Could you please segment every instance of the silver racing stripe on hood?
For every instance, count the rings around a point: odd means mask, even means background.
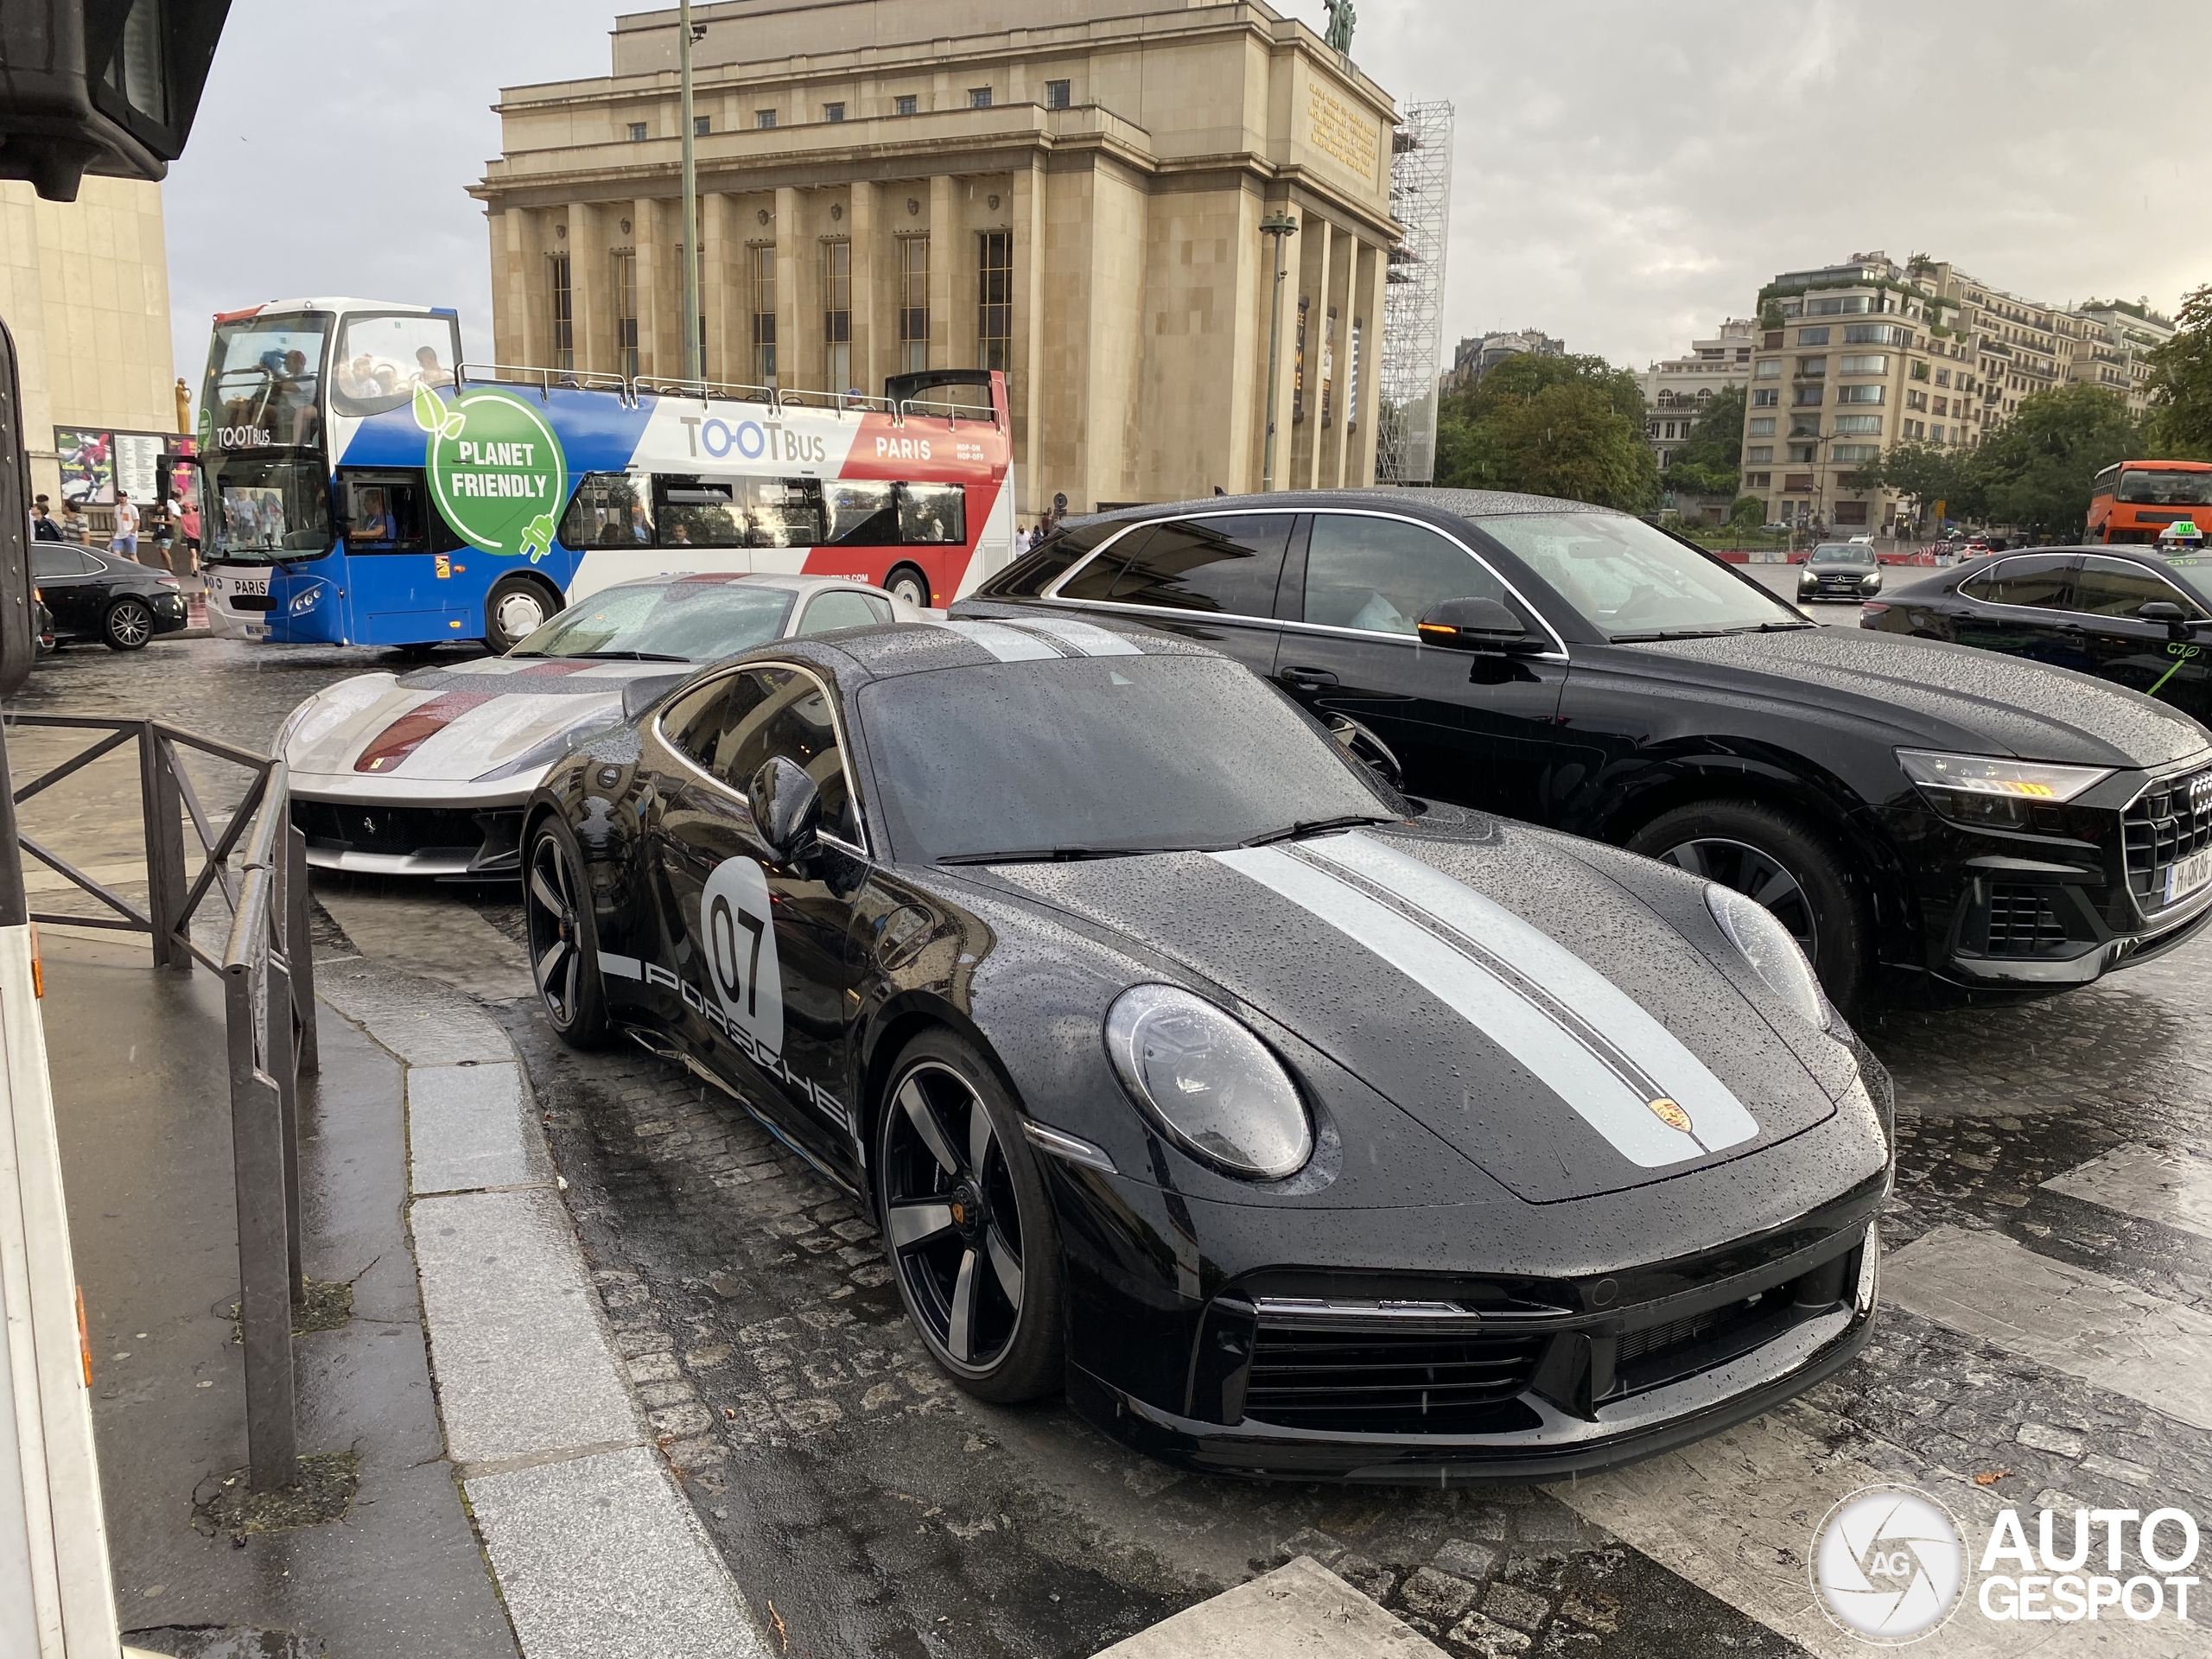
[[[1020,629],[995,621],[952,620],[937,624],[964,637],[1004,663],[1064,658],[1071,652]]]
[[[1039,615],[1023,619],[1020,626],[1023,630],[1046,634],[1088,657],[1143,655],[1141,648],[1128,639],[1092,624],[1065,617]]]
[[[1498,903],[1372,836],[1356,832],[1305,842],[1225,850],[1210,855],[1328,923],[1449,1007],[1533,1073],[1631,1163],[1646,1169],[1682,1162],[1754,1138],[1759,1127],[1732,1091],[1639,1004],[1572,951]]]

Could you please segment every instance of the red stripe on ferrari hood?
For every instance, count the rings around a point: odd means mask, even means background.
[[[365,746],[353,765],[355,772],[387,773],[397,769],[422,744],[467,713],[496,699],[495,692],[458,691],[440,694],[395,721]],[[593,665],[588,661],[555,659],[517,671],[513,677],[551,677],[577,673]]]

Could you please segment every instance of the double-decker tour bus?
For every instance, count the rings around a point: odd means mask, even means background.
[[[2202,524],[2212,513],[2212,463],[2175,460],[2129,460],[2107,467],[2094,476],[2086,537],[2092,543],[2154,543],[2166,526],[2187,518]]]
[[[426,651],[448,639],[508,648],[569,601],[611,583],[652,574],[695,570],[804,572],[860,577],[925,606],[946,606],[1014,556],[1010,424],[1002,373],[939,370],[892,378],[882,399],[464,363],[453,309],[328,297],[276,302],[216,316],[200,422],[203,543],[212,631],[270,641],[355,644]]]

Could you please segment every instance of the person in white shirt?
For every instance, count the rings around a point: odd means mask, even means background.
[[[140,518],[138,509],[130,502],[127,492],[118,489],[114,512],[114,528],[109,550],[136,559],[137,556],[137,537]]]

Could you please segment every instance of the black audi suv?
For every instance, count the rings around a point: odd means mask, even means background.
[[[1756,897],[1783,919],[1845,1008],[1876,987],[2062,988],[2174,948],[2212,918],[2212,733],[2180,710],[2085,676],[1934,640],[1821,627],[1729,565],[1632,517],[1564,500],[1491,493],[1408,490],[1282,493],[1131,509],[1071,523],[954,607],[975,618],[1040,609],[1147,622],[1233,655],[1317,714],[1357,721],[1394,752],[1409,791],[1571,830],[1656,856]]]

